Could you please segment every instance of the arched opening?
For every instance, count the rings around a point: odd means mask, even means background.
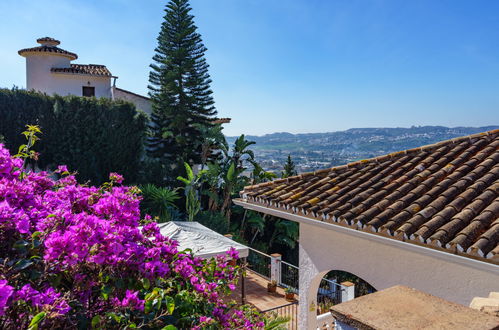
[[[349,282],[353,284],[354,297],[356,298],[377,291],[372,285],[357,275],[341,270],[333,270],[328,272],[322,273],[322,277],[317,290],[317,314],[320,315],[329,312],[329,310],[332,306],[345,301],[351,298],[346,293],[347,287],[343,286],[341,283]]]

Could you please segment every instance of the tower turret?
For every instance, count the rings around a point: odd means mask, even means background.
[[[35,90],[49,94],[52,94],[57,91],[52,78],[51,73],[51,68],[70,68],[72,60],[79,58],[76,54],[57,47],[60,43],[60,41],[49,37],[38,38],[37,41],[40,45],[40,46],[18,50],[18,54],[26,58],[26,88],[29,90]]]

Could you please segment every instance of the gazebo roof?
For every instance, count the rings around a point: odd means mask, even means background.
[[[340,225],[406,242],[499,264],[499,129],[487,132],[453,139],[430,145],[327,169],[247,187],[241,193],[243,202],[275,209],[336,225]]]
[[[210,258],[215,256],[224,254],[232,247],[236,249],[239,253],[239,257],[243,258],[248,256],[249,250],[246,246],[236,242],[204,226],[197,222],[177,221],[173,221],[165,223],[159,224],[161,234],[179,242],[179,251],[190,248],[194,255],[203,258]]]

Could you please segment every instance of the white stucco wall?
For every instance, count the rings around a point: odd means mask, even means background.
[[[346,271],[361,277],[379,291],[396,285],[405,285],[459,304],[467,306],[475,296],[487,297],[490,292],[499,291],[499,266],[421,246],[407,243],[350,228],[319,221],[277,209],[248,203],[240,198],[233,202],[247,209],[298,222],[300,226],[299,251],[299,329],[317,329],[317,292],[322,277],[332,270]]]
[[[69,58],[57,55],[40,53],[41,54],[31,54],[26,57],[27,90],[34,90],[49,94],[69,95],[82,96],[82,86],[95,87],[95,96],[111,98],[111,78],[87,75],[80,75],[64,73],[52,73],[50,70],[55,67],[59,68],[70,67],[70,62]]]
[[[300,329],[311,329],[315,327],[316,313],[313,307],[317,305],[316,298],[318,286],[321,278],[331,270],[342,270],[355,274],[368,282],[378,290],[384,289],[399,284],[409,286],[456,303],[468,305],[474,296],[488,296],[489,292],[499,290],[499,266],[492,265],[472,260],[467,264],[467,259],[441,252],[441,256],[432,255],[433,249],[427,253],[429,249],[416,246],[412,249],[402,249],[388,239],[382,242],[349,234],[346,230],[334,230],[333,225],[325,224],[319,226],[301,222],[300,227]]]
[[[114,99],[119,99],[124,100],[130,102],[134,104],[138,110],[141,110],[149,115],[152,113],[152,107],[150,99],[137,95],[133,93],[129,92],[116,88],[113,87],[113,95]]]

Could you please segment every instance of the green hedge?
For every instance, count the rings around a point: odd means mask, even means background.
[[[0,89],[0,133],[4,138],[6,146],[15,154],[19,145],[25,143],[24,138],[20,133],[25,130],[25,124],[38,124],[42,130],[41,141],[35,147],[36,151],[40,152],[39,166],[43,168],[52,168],[61,164],[66,164],[71,171],[77,170],[79,182],[90,181],[94,184],[99,184],[106,180],[110,172],[117,172],[124,175],[128,182],[135,182],[140,169],[140,165],[143,154],[143,141],[145,137],[147,117],[144,113],[137,112],[133,104],[121,101],[114,101],[104,98],[89,98],[73,96],[49,96],[39,93],[16,89]]]

